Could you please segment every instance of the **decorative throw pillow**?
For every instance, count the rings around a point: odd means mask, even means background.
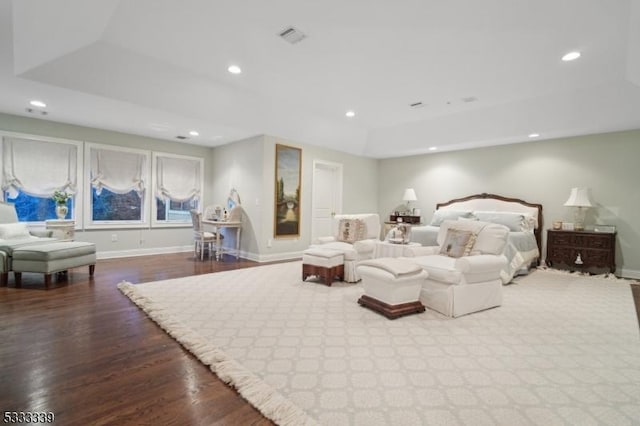
[[[440,254],[441,254],[456,258],[469,255],[476,239],[476,235],[470,231],[466,231],[454,229],[448,229],[444,242],[440,250]]]
[[[357,219],[340,219],[340,223],[338,226],[338,240],[347,243],[355,243],[358,239],[358,228]]]
[[[367,238],[367,226],[365,221],[360,219],[356,219],[356,241],[359,241]]]
[[[22,222],[15,222],[17,223],[0,224],[0,239],[14,239],[29,238],[30,234],[26,223]]]

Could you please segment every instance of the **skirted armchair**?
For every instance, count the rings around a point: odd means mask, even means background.
[[[448,316],[455,317],[502,305],[502,282],[500,276],[501,272],[507,265],[507,259],[503,253],[509,232],[507,226],[479,221],[443,221],[437,237],[438,246],[409,247],[409,251],[414,257],[409,259],[423,268],[429,275],[421,290],[420,301],[427,307]]]
[[[379,214],[368,213],[366,214],[343,214],[335,215],[332,220],[332,235],[318,238],[319,243],[311,246],[334,250],[340,252],[344,255],[344,281],[352,283],[360,281],[359,275],[356,269],[357,262],[364,260],[373,258],[375,250],[375,242],[379,240],[381,229]]]

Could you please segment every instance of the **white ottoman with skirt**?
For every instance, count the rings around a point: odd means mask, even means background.
[[[405,315],[424,312],[426,307],[419,301],[421,287],[429,275],[421,267],[409,261],[398,258],[381,258],[362,261],[356,266],[361,277],[364,289],[364,293],[358,301],[359,304],[382,314],[388,318],[393,319]]]
[[[313,247],[303,251],[302,278],[304,282],[308,276],[318,276],[327,286],[331,286],[334,279],[337,278],[342,282],[344,279],[344,257],[343,253],[335,250],[317,247]]]

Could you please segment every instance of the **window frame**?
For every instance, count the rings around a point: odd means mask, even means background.
[[[152,196],[150,197],[151,209],[151,226],[154,228],[166,228],[191,227],[192,223],[190,214],[187,221],[161,221],[157,220],[157,210],[156,195],[158,180],[157,176],[158,168],[158,157],[161,157],[177,159],[182,159],[190,161],[197,161],[200,165],[200,175],[199,179],[200,187],[200,196],[197,210],[203,212],[204,171],[204,160],[202,157],[198,157],[154,151],[152,154]]]
[[[152,189],[150,177],[151,161],[151,152],[147,150],[104,144],[89,142],[85,142],[84,169],[84,181],[87,184],[86,195],[83,200],[84,210],[84,229],[98,229],[149,228],[150,220],[150,202]],[[93,213],[92,199],[93,187],[91,183],[91,157],[94,150],[106,150],[143,155],[145,159],[145,164],[141,172],[141,178],[144,183],[144,196],[141,203],[141,207],[142,211],[140,220],[113,221],[95,221],[92,219]]]

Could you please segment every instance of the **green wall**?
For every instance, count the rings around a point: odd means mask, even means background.
[[[620,132],[532,142],[462,151],[436,153],[411,157],[380,160],[378,177],[379,193],[379,213],[384,216],[400,203],[403,191],[408,187],[415,188],[418,200],[415,205],[422,210],[423,222],[429,222],[436,203],[471,194],[486,192],[518,198],[543,205],[544,227],[548,228],[555,219],[573,223],[572,209],[563,206],[572,187],[590,187],[596,207],[588,212],[586,224],[613,224],[618,230],[616,259],[619,273],[629,277],[640,277],[640,222],[637,218],[640,211],[640,168],[637,163],[640,158],[640,130]],[[437,141],[427,141],[425,145],[437,145]]]

